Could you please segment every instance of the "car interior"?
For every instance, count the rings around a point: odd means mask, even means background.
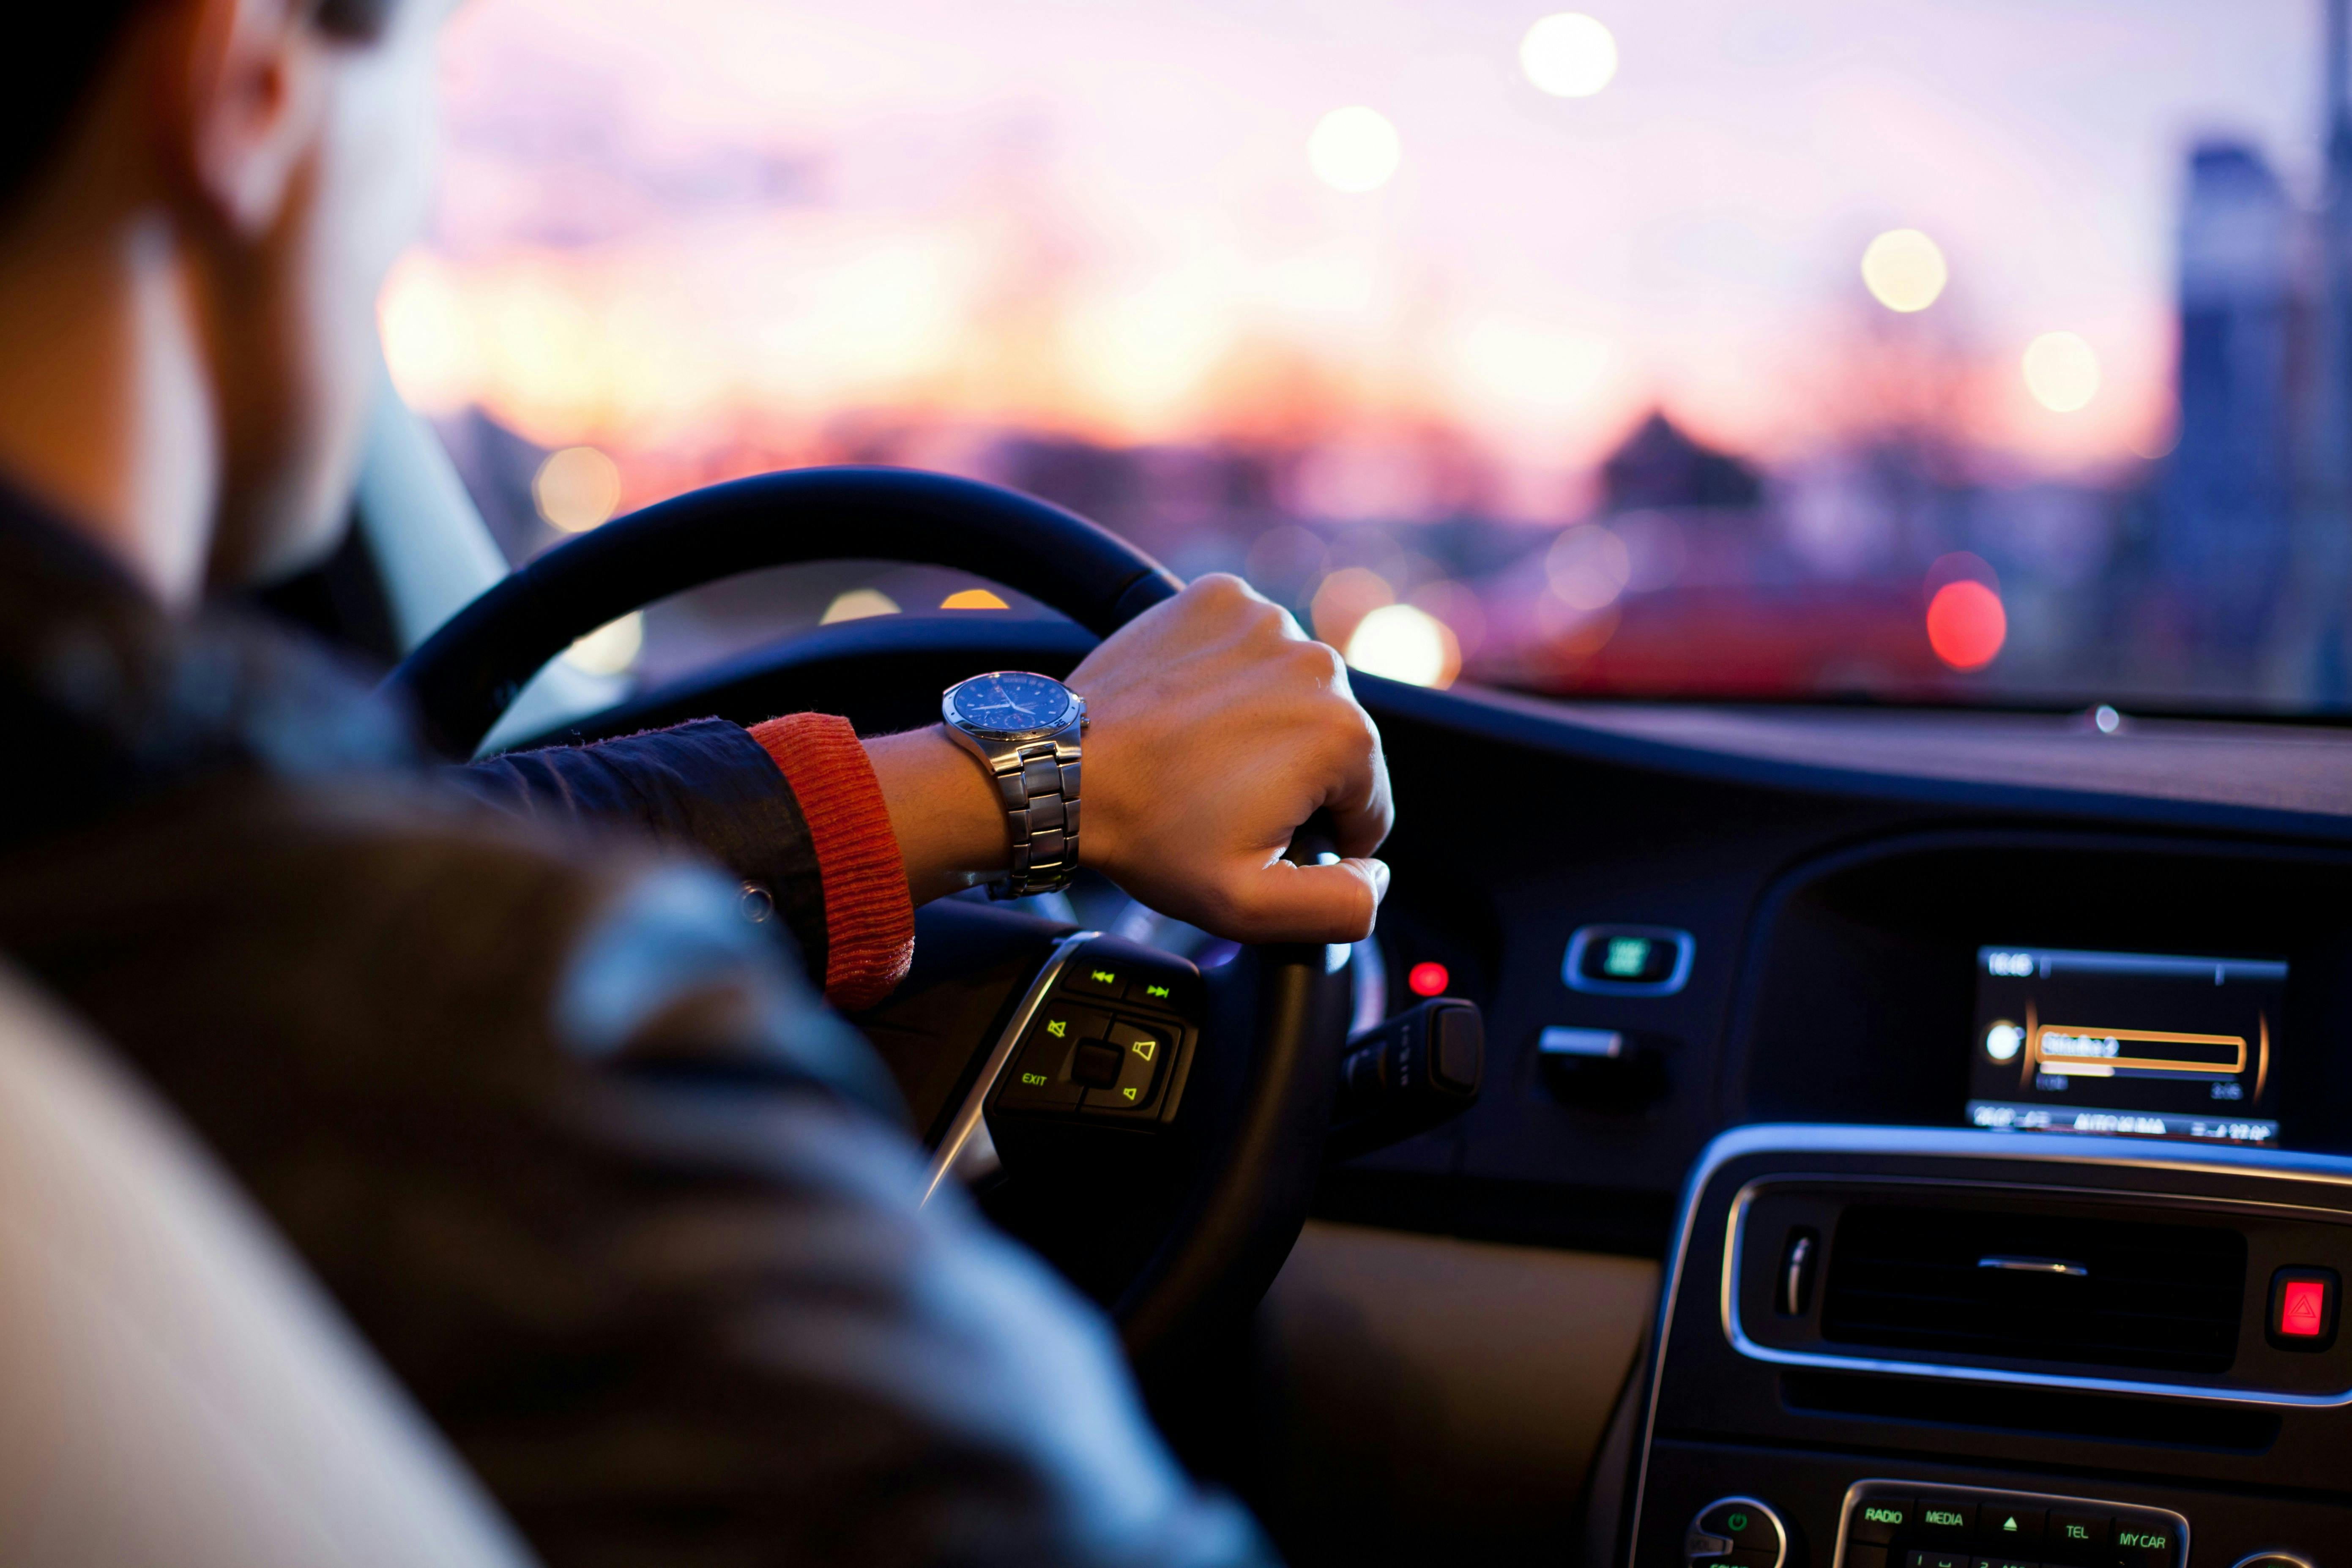
[[[1346,508],[1262,507],[1263,539],[1314,535],[1315,570],[1251,549],[1249,576],[1346,651],[1394,779],[1393,883],[1372,938],[1351,946],[1241,948],[1162,918],[1097,878],[1050,898],[927,905],[908,979],[856,1022],[894,1072],[930,1166],[1114,1315],[1155,1419],[1192,1471],[1242,1497],[1293,1563],[1568,1563],[1616,1568],[2325,1568],[2352,1515],[2352,1339],[2338,1331],[2352,1242],[2352,747],[2344,727],[2345,611],[2311,586],[2346,580],[2344,489],[2230,490],[2243,433],[2321,403],[2247,390],[2255,333],[2311,387],[2352,388],[2352,132],[2339,2],[2244,22],[2330,97],[2310,195],[2281,196],[2211,137],[2160,149],[2186,204],[2149,243],[2168,286],[2161,450],[2068,482],[2104,507],[2099,560],[2036,557],[2019,523],[2056,492],[2015,476],[1893,500],[1881,564],[1796,581],[1762,564],[1632,587],[1658,538],[1695,562],[1749,520],[1803,517],[1759,471],[1646,417],[1599,456],[1586,510],[1465,532],[1466,502],[1379,525],[1432,559],[1523,539],[1494,560],[1485,663],[1446,621],[1442,677],[1361,631],[1401,597],[1349,612]],[[413,412],[395,343],[345,547],[263,602],[377,664],[446,757],[614,737],[687,719],[832,711],[870,736],[934,722],[944,688],[990,670],[1057,676],[1204,564],[1071,455],[992,468],[855,442],[650,481],[579,528],[541,492],[520,548],[446,420]],[[13,981],[0,997],[0,1363],[11,1513],[74,1562],[519,1563],[529,1552],[203,1152],[68,1023]],[[742,582],[814,609],[662,664],[570,655]],[[2160,76],[2203,37],[2178,6],[2086,7],[2104,43]],[[1538,22],[1517,58],[1543,94],[1599,102],[1589,37],[1580,12]],[[2265,235],[2317,271],[2259,309],[2195,270],[2218,246],[2242,283]],[[2067,418],[2069,346],[2032,340],[2021,378],[2042,412]],[[1369,187],[1353,120],[1307,148],[1331,193]],[[1857,280],[1897,329],[1909,276],[1874,241]],[[1554,622],[1512,621],[1511,572],[1552,594]],[[940,612],[831,612],[915,584]],[[1790,15],[1832,38],[1856,11],[1821,5]],[[1882,440],[1873,463],[1946,461]],[[1310,821],[1290,852],[1328,852]]]

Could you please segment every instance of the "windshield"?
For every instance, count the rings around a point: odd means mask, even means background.
[[[2332,710],[2352,701],[2352,538],[2345,507],[2352,407],[2352,135],[2343,108],[2341,0],[1647,0],[1575,12],[1458,0],[477,0],[450,26],[443,182],[431,235],[394,274],[382,313],[395,382],[437,423],[511,555],[685,487],[777,466],[855,460],[955,470],[1056,498],[1132,538],[1181,573],[1240,571],[1366,669],[1430,685],[1463,679],[1553,694]],[[777,601],[783,621],[996,601],[934,580],[851,573]]]

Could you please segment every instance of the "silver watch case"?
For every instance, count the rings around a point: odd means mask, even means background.
[[[1066,888],[1078,866],[1080,742],[1087,723],[1084,699],[1055,680],[1066,700],[1062,713],[1053,722],[1018,729],[971,725],[958,715],[955,697],[963,681],[942,693],[941,714],[949,736],[980,760],[991,776],[1007,815],[1013,861],[1009,873],[989,886],[997,898],[1024,897]],[[996,675],[1016,673],[1052,682],[1031,672],[993,672]]]

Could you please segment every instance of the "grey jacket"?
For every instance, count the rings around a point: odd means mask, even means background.
[[[0,722],[8,739],[0,826],[0,945],[104,1032],[185,1114],[289,1237],[549,1562],[562,1568],[775,1563],[1227,1564],[1265,1561],[1264,1542],[1240,1510],[1192,1486],[1150,1429],[1100,1316],[951,1194],[919,1208],[922,1165],[872,1051],[817,999],[774,930],[742,921],[727,873],[767,881],[803,944],[823,940],[824,911],[805,826],[779,772],[740,728],[716,723],[457,771],[430,768],[367,689],[316,650],[226,613],[174,624],[107,562],[21,500],[0,494]]]

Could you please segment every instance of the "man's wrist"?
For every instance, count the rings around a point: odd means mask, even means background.
[[[983,765],[950,737],[943,724],[865,742],[906,867],[911,896],[919,904],[1003,874],[1010,862],[1011,848],[1005,814],[997,791]]]

